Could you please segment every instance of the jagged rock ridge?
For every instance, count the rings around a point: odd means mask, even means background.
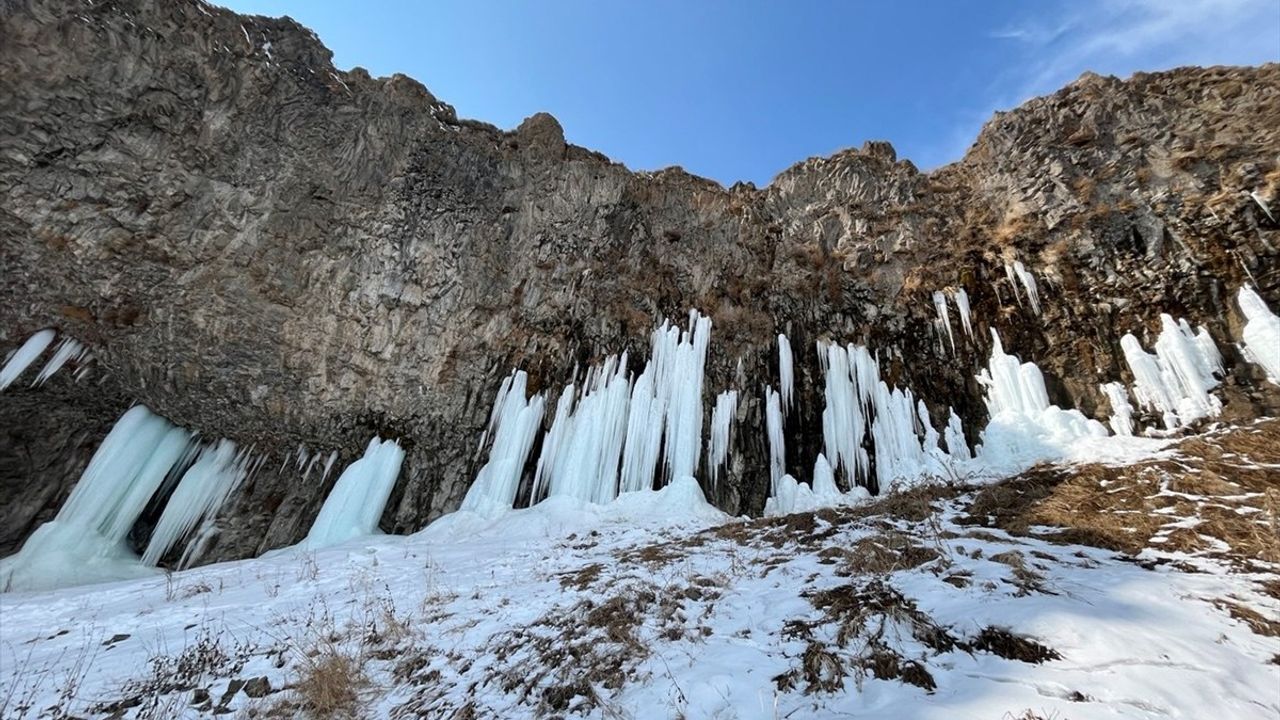
[[[1238,419],[1280,409],[1280,398],[1233,349],[1241,318],[1229,295],[1248,279],[1273,306],[1280,297],[1275,228],[1248,193],[1279,203],[1280,67],[1180,69],[1121,80],[1091,76],[991,120],[961,162],[924,174],[882,142],[798,163],[762,189],[740,183],[728,189],[677,169],[641,174],[566,142],[554,117],[535,114],[513,132],[466,120],[412,79],[335,70],[316,36],[292,21],[240,16],[199,2],[146,0],[86,3],[33,0],[4,6],[0,34],[0,294],[0,347],[11,348],[36,329],[54,327],[92,347],[97,372],[78,384],[63,376],[38,389],[11,388],[0,400],[1,553],[10,551],[58,506],[109,424],[134,401],[206,436],[230,438],[274,458],[238,492],[207,560],[254,554],[301,538],[328,488],[279,461],[300,446],[352,460],[372,434],[398,438],[409,453],[382,527],[404,533],[457,506],[477,467],[475,446],[500,379],[515,365],[529,371],[534,390],[559,386],[578,367],[622,349],[643,358],[654,321],[700,308],[715,320],[705,398],[730,386],[741,390],[738,440],[715,501],[734,512],[758,512],[769,488],[759,386],[777,377],[774,335],[785,331],[796,349],[797,411],[787,419],[788,468],[804,479],[821,442],[821,378],[812,348],[819,338],[861,341],[881,351],[888,377],[915,387],[938,419],[953,404],[972,433],[986,416],[973,375],[985,355],[988,325],[1049,374],[1055,402],[1104,416],[1098,383],[1128,377],[1117,343],[1123,333],[1157,327],[1159,310],[1207,324],[1227,354],[1226,416]],[[954,356],[937,342],[931,293],[948,286],[968,290],[978,331]],[[1003,266],[1017,258],[1037,275],[1045,292],[1041,317],[1018,305]]]

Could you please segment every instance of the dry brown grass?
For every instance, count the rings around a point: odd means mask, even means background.
[[[300,666],[298,678],[293,688],[297,701],[309,716],[326,720],[355,719],[360,717],[361,694],[370,684],[359,658],[335,647],[327,646],[315,650],[305,656]]]
[[[1184,440],[1174,448],[1174,456],[1122,467],[1091,465],[1068,468],[1038,468],[1008,482],[980,490],[969,508],[971,523],[998,527],[1015,534],[1027,534],[1038,524],[1062,529],[1052,539],[1096,546],[1134,554],[1146,548],[1204,554],[1244,565],[1256,560],[1280,564],[1280,420],[1268,420],[1249,427]],[[1218,549],[1219,541],[1230,550]]]

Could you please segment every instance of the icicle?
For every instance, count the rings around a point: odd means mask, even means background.
[[[836,484],[832,467],[823,454],[819,453],[815,461],[812,482],[812,490],[815,496],[826,498],[838,497],[840,493]]]
[[[953,298],[956,304],[964,331],[971,340],[973,339],[973,330],[971,322],[971,310],[967,293],[964,288],[957,288],[953,294]]]
[[[961,420],[953,408],[949,408],[949,418],[945,434],[946,451],[953,461],[969,461],[972,457],[964,434]]]
[[[183,466],[193,447],[190,435],[142,406],[135,406],[123,414],[102,442],[54,520],[39,526],[15,556],[0,561],[0,587],[16,590],[47,589],[135,576],[146,572],[123,542],[150,500],[174,468]]]
[[[1276,223],[1276,220],[1272,213],[1270,208],[1264,198],[1255,190],[1250,192],[1249,195],[1272,223]]]
[[[1126,334],[1120,341],[1126,360],[1135,378],[1134,396],[1141,405],[1159,411],[1167,429],[1172,429],[1221,412],[1221,402],[1209,392],[1219,384],[1214,373],[1221,373],[1221,359],[1213,340],[1203,328],[1196,334],[1185,321],[1176,321],[1168,314],[1161,314],[1162,330],[1156,342],[1154,355],[1145,352],[1137,339],[1131,334]]]
[[[711,419],[711,429],[707,450],[710,487],[714,489],[717,485],[719,473],[726,463],[731,450],[732,436],[732,426],[735,419],[738,400],[737,390],[729,390],[718,395]]]
[[[203,519],[214,515],[246,474],[246,456],[237,453],[235,444],[227,440],[221,440],[202,451],[194,464],[185,473],[167,502],[142,558],[142,564],[154,567],[166,553],[185,537]]]
[[[557,415],[547,439],[535,478],[535,501],[545,486],[548,495],[573,497],[593,503],[605,503],[615,499],[619,490],[619,465],[627,435],[627,422],[629,418],[629,396],[632,389],[626,377],[626,354],[620,359],[610,355],[603,367],[590,369],[575,408],[566,395],[572,397],[572,386],[567,387],[558,404]]]
[[[322,483],[326,480],[331,471],[332,467],[340,454],[335,450],[330,453],[324,464],[320,481]]]
[[[1041,310],[1037,286],[1037,283],[1032,273],[1027,270],[1021,261],[1015,261],[1012,268],[1013,272],[1021,282],[1026,292],[1028,300],[1032,307],[1033,311],[1036,315],[1041,315]]]
[[[1128,395],[1123,384],[1116,381],[1100,385],[1100,389],[1108,399],[1112,413],[1108,422],[1116,436],[1132,436],[1134,432],[1132,417],[1133,409],[1129,401]]]
[[[1016,274],[1012,265],[1006,262],[1004,266],[1007,278],[1015,296],[1017,303],[1021,307],[1023,303],[1018,287],[1020,283],[1019,276]]]
[[[783,432],[782,412],[780,405],[780,396],[770,387],[765,387],[765,393],[766,431],[769,444],[770,473],[773,496],[778,497],[779,483],[785,472],[785,446]]]
[[[956,350],[953,332],[949,316],[949,312],[945,294],[941,291],[935,291],[932,296],[939,321],[944,328],[950,344],[952,355]]]
[[[375,438],[370,441],[363,456],[344,470],[331,490],[301,547],[315,549],[332,546],[354,538],[376,534],[378,524],[397,479],[405,453],[395,441]]]
[[[44,329],[33,334],[14,352],[10,355],[4,366],[0,371],[0,390],[4,390],[11,384],[25,371],[27,367],[39,357],[54,339],[56,333],[50,329]]]
[[[793,355],[789,341],[785,334],[779,334],[777,338],[779,354],[780,398],[784,415],[791,409],[793,402],[793,388],[794,382]]]
[[[67,337],[62,340],[54,353],[39,373],[33,385],[41,385],[60,369],[69,360],[78,360],[84,356],[87,351],[85,347],[75,339]]]
[[[702,391],[705,363],[711,328],[710,318],[700,316],[697,311],[690,311],[689,330],[684,333],[676,350],[671,380],[671,403],[667,411],[664,451],[668,480],[695,476],[702,446],[702,416],[703,410]]]
[[[1040,460],[1060,457],[1065,446],[1081,439],[1107,436],[1106,428],[1096,421],[1086,418],[1078,410],[1065,410],[1050,404],[1041,372],[1033,362],[1022,363],[1017,357],[1005,354],[998,333],[992,328],[992,352],[987,368],[980,372],[976,379],[986,389],[984,400],[990,415],[990,422],[982,434],[982,445],[976,454],[988,467],[1021,468]]]
[[[487,516],[495,516],[512,509],[529,452],[540,427],[544,408],[544,399],[541,393],[526,400],[527,374],[523,371],[514,371],[502,383],[495,401],[487,434],[493,436],[488,462],[482,467],[464,499],[460,508]]]
[[[1273,314],[1259,295],[1249,286],[1241,286],[1238,295],[1238,303],[1246,319],[1242,334],[1244,356],[1248,360],[1262,367],[1270,382],[1280,385],[1280,318]]]

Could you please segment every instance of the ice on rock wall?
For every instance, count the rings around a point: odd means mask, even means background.
[[[1242,334],[1244,356],[1247,360],[1261,366],[1264,370],[1270,382],[1280,385],[1280,318],[1273,314],[1260,296],[1250,287],[1242,286],[1239,291],[1237,301],[1246,319]]]
[[[774,496],[778,496],[779,488],[779,483],[785,474],[785,446],[783,430],[783,421],[779,394],[770,387],[765,387],[765,422],[769,448],[769,463],[771,484]]]
[[[1133,409],[1129,401],[1129,397],[1124,385],[1118,382],[1112,382],[1100,385],[1100,389],[1108,399],[1112,412],[1109,421],[1112,431],[1118,436],[1132,436],[1134,432],[1132,417]]]
[[[969,338],[973,339],[973,333],[971,311],[968,295],[964,288],[957,288],[953,294],[953,298],[956,304],[964,331]]]
[[[55,332],[51,329],[44,329],[33,334],[15,351],[8,358],[0,372],[0,390],[6,389],[42,354],[55,338]]]
[[[227,440],[221,440],[202,449],[196,460],[184,474],[167,502],[142,557],[142,564],[153,567],[174,547],[194,530],[198,524],[207,519],[212,519],[228,497],[245,477],[249,461],[248,453],[237,451],[235,443]]]
[[[122,415],[102,442],[55,519],[37,528],[17,554],[0,562],[0,590],[39,590],[141,576],[153,571],[142,566],[124,542],[130,530],[171,472],[184,465],[195,445],[191,435],[141,406],[135,406]]]
[[[780,333],[777,338],[779,354],[780,399],[784,414],[790,410],[794,401],[793,397],[794,381],[793,354],[787,336]]]
[[[949,311],[945,294],[941,291],[935,291],[932,296],[939,322],[944,328],[950,344],[951,352],[954,354],[956,350],[953,331],[949,316]]]
[[[719,474],[726,463],[732,446],[732,428],[737,410],[738,394],[737,390],[729,390],[718,395],[712,413],[710,434],[707,450],[710,487],[714,488],[717,486]]]
[[[299,545],[306,549],[316,549],[333,546],[354,538],[376,534],[378,529],[377,525],[396,482],[405,453],[395,441],[375,438],[370,441],[363,456],[347,467],[339,477],[326,499],[306,538]]]
[[[1021,297],[1018,292],[1018,284],[1023,287],[1028,301],[1037,316],[1041,313],[1037,283],[1034,276],[1021,261],[1015,261],[1012,265],[1005,263],[1006,274],[1014,290],[1015,296],[1021,304]]]
[[[998,333],[992,328],[992,352],[987,368],[979,373],[977,380],[985,389],[984,402],[988,409],[990,420],[983,432],[981,445],[975,456],[983,470],[999,473],[1018,471],[1039,461],[1064,457],[1069,446],[1078,441],[1090,438],[1102,438],[1108,435],[1105,427],[1075,410],[1064,410],[1049,402],[1042,374],[1036,365],[1005,353]]]
[[[70,360],[78,361],[85,357],[88,351],[83,344],[72,338],[67,337],[60,341],[54,353],[46,363],[37,376],[34,384],[42,385]]]
[[[711,328],[711,320],[692,310],[689,317],[689,329],[683,332],[665,321],[653,334],[650,359],[645,369],[635,381],[631,396],[631,407],[627,421],[620,490],[624,492],[652,489],[659,454],[663,449],[667,480],[695,476],[702,443],[702,393],[703,375]]]
[[[526,400],[527,374],[522,371],[515,371],[503,381],[494,404],[485,438],[492,437],[488,462],[481,468],[463,501],[461,508],[491,517],[512,508],[528,456],[541,424],[544,410],[544,397],[540,394]],[[339,479],[339,485],[352,469],[348,468]],[[375,450],[371,442],[370,451]],[[394,474],[390,481],[394,485]]]
[[[1133,334],[1126,334],[1121,340],[1121,347],[1134,378],[1134,396],[1140,405],[1161,413],[1165,428],[1171,430],[1203,418],[1218,415],[1221,411],[1221,401],[1209,392],[1219,384],[1216,375],[1222,372],[1220,355],[1213,341],[1204,328],[1195,333],[1185,320],[1176,321],[1169,315],[1161,314],[1162,330],[1155,344],[1155,354],[1147,353]]]
[[[953,408],[949,408],[949,418],[945,433],[945,439],[947,455],[954,461],[962,462],[971,460],[972,456],[965,437],[961,420]]]
[[[619,464],[626,438],[631,386],[626,376],[626,354],[620,358],[611,355],[601,367],[590,368],[575,408],[573,404],[574,385],[569,385],[562,394],[536,470],[532,500],[537,501],[543,496],[566,496],[593,503],[606,503],[618,496]]]
[[[817,349],[824,372],[824,389],[825,405],[822,416],[825,456],[836,472],[843,468],[850,487],[863,484],[869,476],[870,460],[861,443],[866,431],[866,412],[869,406],[872,381],[868,366],[873,362],[864,347],[851,345],[847,348],[834,344],[819,343]]]

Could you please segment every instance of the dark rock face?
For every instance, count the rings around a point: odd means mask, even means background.
[[[0,395],[1,555],[53,513],[113,419],[133,400],[206,437],[228,437],[271,457],[222,512],[222,532],[203,559],[242,557],[295,541],[306,531],[330,485],[281,462],[301,445],[350,462],[374,433],[399,439],[408,456],[382,525],[390,532],[410,532],[458,505],[479,464],[475,447],[500,380],[515,366],[529,371],[533,390],[557,389],[578,366],[624,350],[644,359],[655,321],[697,308],[714,318],[705,399],[733,386],[743,391],[735,450],[715,501],[732,512],[758,512],[768,488],[760,386],[777,382],[776,333],[787,333],[795,350],[798,411],[788,418],[788,466],[806,480],[821,439],[822,381],[813,348],[819,338],[863,342],[880,351],[888,380],[912,386],[940,421],[952,404],[974,434],[986,418],[973,375],[988,355],[988,327],[998,328],[1009,350],[1036,361],[1049,377],[1054,401],[1104,417],[1098,383],[1130,378],[1117,345],[1120,335],[1157,328],[1161,310],[1207,325],[1227,357],[1226,416],[1237,419],[1280,410],[1280,396],[1234,350],[1241,323],[1232,293],[1250,277],[1273,308],[1280,302],[1279,232],[1248,195],[1252,191],[1280,207],[1280,67],[1180,69],[1121,80],[1091,76],[991,120],[962,162],[923,174],[884,142],[798,163],[762,190],[742,183],[728,189],[676,169],[640,174],[570,144],[551,115],[536,114],[511,133],[464,119],[409,77],[337,71],[316,36],[292,21],[240,16],[197,1],[28,1],[0,6],[0,348],[9,350],[38,328],[55,327],[92,347],[98,372],[77,384],[63,372],[42,388]],[[938,344],[931,292],[965,287],[974,307],[975,341],[959,336],[956,356]],[[1036,274],[1045,300],[1039,318],[1018,304],[1003,265],[1017,258]]]

